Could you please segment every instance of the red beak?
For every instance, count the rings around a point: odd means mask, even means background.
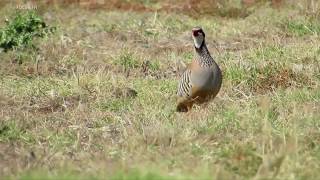
[[[192,32],[193,36],[198,36],[198,31],[197,30],[193,30]]]

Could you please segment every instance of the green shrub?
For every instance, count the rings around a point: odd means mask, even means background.
[[[124,69],[126,71],[130,69],[136,68],[139,67],[139,63],[138,60],[133,53],[126,50],[125,51],[124,50],[116,60],[116,64],[121,65]]]
[[[13,49],[23,49],[27,47],[35,47],[33,41],[34,37],[43,37],[49,33],[52,33],[54,29],[47,26],[47,25],[40,16],[35,13],[37,12],[32,11],[22,12],[18,11],[11,19],[6,21],[6,26],[0,29],[0,47],[5,51]]]

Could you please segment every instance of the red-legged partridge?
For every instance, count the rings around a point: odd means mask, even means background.
[[[186,69],[182,75],[178,87],[178,91],[177,93],[178,99],[177,112],[185,112],[189,111],[192,107],[194,103],[200,104],[214,98],[219,91],[222,83],[222,74],[220,68],[211,56],[206,45],[205,40],[205,34],[201,28],[197,27],[192,29],[192,35],[194,42],[195,52],[195,56],[192,62],[188,65]]]

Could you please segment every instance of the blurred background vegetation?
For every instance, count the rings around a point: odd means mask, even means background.
[[[0,0],[0,178],[17,179],[180,179],[316,179],[320,176],[320,72],[320,24],[319,17],[320,2],[313,0],[161,0]],[[205,107],[197,106],[188,114],[175,113],[175,96],[179,72],[193,59],[193,47],[189,29],[199,25],[205,29],[208,48],[223,70],[223,86],[217,97]]]

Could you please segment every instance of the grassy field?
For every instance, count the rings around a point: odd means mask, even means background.
[[[319,179],[320,173],[320,3],[289,3],[276,7],[265,1],[246,8],[237,1],[229,1],[221,6],[217,5],[211,11],[197,11],[206,5],[201,3],[193,9],[188,10],[188,6],[156,3],[158,1],[128,1],[136,3],[130,7],[123,6],[108,8],[91,8],[75,6],[40,5],[36,11],[48,25],[56,28],[53,33],[33,40],[37,48],[8,50],[0,52],[0,171],[1,179],[125,179],[130,180],[189,179]],[[193,47],[190,29],[195,26],[200,26],[204,29],[209,50],[223,70],[223,85],[217,97],[206,106],[195,106],[190,113],[175,113],[177,84],[180,73],[193,56]],[[0,27],[6,27],[5,18],[11,19],[15,16],[13,4],[7,3],[0,10]]]

